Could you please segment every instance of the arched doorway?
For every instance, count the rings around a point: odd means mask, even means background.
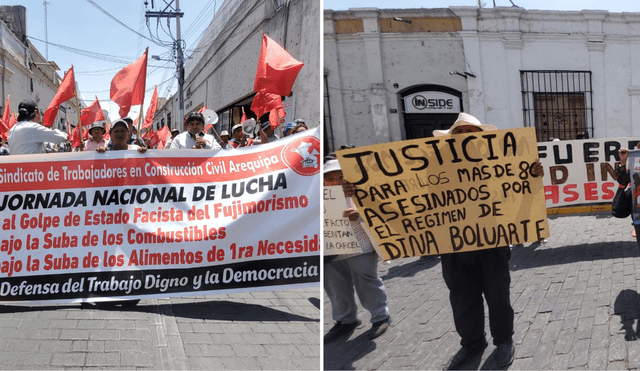
[[[418,138],[431,137],[433,130],[439,130],[448,129],[455,121],[459,113],[462,112],[462,93],[454,89],[445,86],[426,84],[411,87],[400,92],[403,110],[406,139],[414,139]]]

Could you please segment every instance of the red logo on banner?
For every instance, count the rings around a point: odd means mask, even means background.
[[[281,155],[285,164],[299,175],[308,176],[317,175],[320,171],[320,143],[319,139],[313,136],[306,136],[291,142],[284,147]]]

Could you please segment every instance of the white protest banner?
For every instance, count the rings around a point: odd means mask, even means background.
[[[599,204],[611,204],[618,186],[616,180],[615,165],[619,160],[618,150],[623,147],[635,149],[639,140],[629,137],[580,140],[567,140],[538,143],[539,158],[545,170],[544,183],[546,206],[550,208],[564,206]]]
[[[416,256],[472,251],[541,240],[549,235],[542,180],[532,175],[532,167],[538,156],[534,128],[491,131],[389,143],[336,151],[345,179],[358,187],[353,198],[361,215],[378,244],[385,260]]]
[[[1,157],[0,167],[0,302],[71,302],[195,295],[315,286],[319,285],[320,185],[320,143],[317,129],[266,144],[234,150],[150,150],[143,154],[133,151],[68,153]]]
[[[323,196],[324,218],[323,228],[324,240],[324,255],[355,254],[363,252],[362,248],[357,242],[349,219],[343,216],[343,212],[348,206],[341,186],[325,186]]]

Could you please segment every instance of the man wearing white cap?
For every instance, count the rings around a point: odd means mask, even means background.
[[[511,251],[509,246],[490,249],[440,255],[443,275],[446,284],[450,291],[450,303],[452,308],[456,330],[461,338],[461,348],[451,359],[445,369],[461,369],[470,361],[483,352],[488,345],[484,328],[484,307],[483,296],[487,303],[489,314],[490,330],[496,350],[495,360],[500,369],[512,364],[515,354],[515,348],[513,343],[514,311],[510,302],[510,280],[509,262]],[[483,124],[471,114],[460,113],[456,121],[449,130],[433,130],[433,136],[455,135],[485,131],[497,130],[496,126]],[[535,177],[544,175],[543,167],[539,161],[532,166],[532,173]],[[342,186],[346,196],[352,196],[356,189],[353,184],[349,183]]]

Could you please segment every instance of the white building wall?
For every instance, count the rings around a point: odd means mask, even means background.
[[[613,13],[597,10],[571,11],[541,11],[510,7],[479,9],[475,7],[452,7],[448,10],[460,20],[461,30],[454,32],[407,32],[368,34],[368,31],[336,35],[332,26],[337,20],[361,18],[372,24],[376,15],[379,19],[395,16],[410,18],[412,13],[431,14],[436,19],[443,14],[441,9],[379,10],[368,8],[345,11],[325,10],[325,71],[327,75],[331,108],[331,126],[336,138],[336,147],[347,142],[360,145],[405,139],[403,119],[398,95],[403,89],[422,84],[442,85],[462,92],[463,109],[486,123],[502,128],[524,127],[520,70],[569,71],[591,71],[594,137],[640,136],[640,13]],[[369,104],[371,92],[369,67],[377,63],[382,67],[383,85],[387,106],[388,137],[380,134],[375,115]],[[366,47],[371,40],[379,40],[379,52]],[[465,78],[450,72],[472,73]],[[389,113],[394,107],[398,113]]]
[[[254,79],[262,43],[263,34],[266,34],[285,48],[292,56],[305,64],[298,76],[292,89],[295,106],[285,119],[290,122],[297,118],[304,118],[309,127],[317,127],[320,123],[320,33],[319,2],[312,0],[290,0],[288,5],[274,9],[274,2],[255,0],[227,0],[222,7],[225,11],[217,13],[196,49],[201,50],[187,62],[184,89],[185,115],[197,108],[205,105],[210,109],[218,111],[250,96],[253,92]],[[173,125],[182,130],[182,122],[177,118],[178,108],[177,96],[173,96],[171,105]]]

